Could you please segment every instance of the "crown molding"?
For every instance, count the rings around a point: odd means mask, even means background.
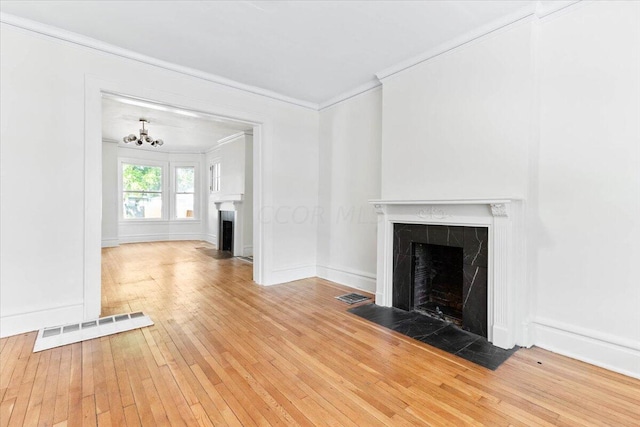
[[[219,140],[217,142],[214,146],[206,150],[204,153],[208,154],[216,150],[222,146],[235,140],[241,137],[248,136],[253,136],[253,131],[240,131],[240,132],[230,135]]]
[[[329,99],[319,104],[290,97],[265,89],[245,84],[219,76],[168,62],[151,57],[72,32],[2,12],[0,12],[0,22],[5,24],[78,45],[179,73],[235,89],[317,111],[320,111],[374,89],[380,87],[384,79],[445,53],[465,45],[516,23],[534,16],[539,19],[543,18],[581,2],[581,0],[541,0],[533,4],[529,5],[512,14],[502,18],[469,32],[424,53],[396,64],[376,73],[374,79]]]
[[[381,86],[384,79],[442,54],[460,47],[524,20],[534,16],[541,19],[581,2],[583,0],[539,0],[535,4],[529,5],[509,15],[462,35],[431,50],[402,62],[398,63],[375,74],[376,79],[345,92],[319,104],[318,109],[320,111]]]
[[[519,10],[514,13],[493,21],[485,25],[442,44],[431,50],[378,72],[376,76],[381,82],[386,78],[450,51],[468,44],[483,37],[506,28],[521,21],[534,17],[541,19],[581,2],[583,0],[540,0]]]
[[[126,49],[69,31],[6,13],[0,11],[0,22],[4,24],[88,48],[150,65],[235,89],[317,111],[318,104],[294,98],[261,88],[245,84],[223,77],[158,59]]]
[[[536,3],[535,14],[538,19],[541,19],[554,13],[580,2],[582,0],[541,0]]]
[[[516,12],[499,19],[491,22],[474,30],[466,33],[440,45],[424,53],[394,65],[381,71],[376,73],[376,77],[381,81],[391,76],[450,51],[463,46],[515,23],[529,18],[534,15],[536,4],[531,4],[521,9]]]
[[[319,110],[321,111],[332,106],[367,92],[375,89],[381,86],[381,82],[377,79],[374,79],[351,90],[347,91],[324,102],[319,105]]]
[[[216,148],[221,145],[223,145],[236,139],[244,136],[247,135],[247,132],[243,131],[236,133],[223,138],[219,140],[218,139],[216,146],[213,148]]]

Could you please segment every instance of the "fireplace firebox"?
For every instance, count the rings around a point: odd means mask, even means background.
[[[463,251],[461,247],[434,245],[414,242],[412,246],[413,264],[413,283],[414,287],[413,300],[413,309],[435,316],[462,326],[463,316]]]
[[[233,254],[234,250],[233,246],[234,236],[234,226],[235,212],[231,211],[219,211],[219,244],[218,248],[223,251],[228,251]]]
[[[415,224],[399,224],[394,224],[393,265],[393,306],[408,311],[417,311],[449,321],[476,334],[487,337],[487,297],[488,229],[484,227],[475,227]]]

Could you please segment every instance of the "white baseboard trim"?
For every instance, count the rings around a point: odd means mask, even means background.
[[[243,256],[247,257],[252,256],[253,256],[253,246],[244,246],[243,249]]]
[[[359,290],[374,294],[376,290],[376,280],[375,275],[368,273],[342,268],[317,265],[317,276],[324,279]]]
[[[597,366],[632,377],[640,379],[640,343],[613,336],[605,336],[601,333],[561,323],[550,319],[536,318],[533,323],[534,341],[535,345],[553,352],[567,356]]]
[[[119,239],[117,238],[103,238],[101,244],[102,248],[115,247],[119,246]]]
[[[119,244],[130,243],[141,243],[145,242],[168,241],[201,240],[206,240],[202,233],[169,233],[165,234],[147,234],[131,235],[119,236]]]
[[[82,321],[84,314],[84,304],[76,304],[39,310],[30,312],[8,315],[0,317],[0,338],[37,330],[46,327],[59,325]]]
[[[202,240],[207,242],[217,247],[218,242],[217,235],[209,234],[204,234]]]
[[[499,326],[493,325],[492,330],[492,339],[491,343],[496,346],[507,350],[513,348],[516,343],[514,339],[510,337],[509,329],[503,326]]]
[[[306,266],[300,266],[273,270],[266,275],[263,285],[267,286],[285,283],[317,276],[316,271],[317,270],[315,265],[308,265]]]

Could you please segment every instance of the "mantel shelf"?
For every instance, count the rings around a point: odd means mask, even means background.
[[[210,199],[212,203],[227,203],[242,202],[244,198],[244,194],[225,194],[223,195],[218,195],[220,196],[213,195],[212,194]]]
[[[420,200],[393,200],[373,199],[369,200],[369,203],[375,205],[457,205],[500,204],[509,203],[522,200],[520,197],[501,197],[497,198],[475,199],[470,198],[466,199],[442,199]]]

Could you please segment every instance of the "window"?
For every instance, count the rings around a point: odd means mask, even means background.
[[[220,162],[215,162],[210,167],[211,177],[210,192],[219,192],[221,187],[221,166]]]
[[[166,221],[195,220],[199,219],[199,208],[200,204],[197,162],[175,162],[169,161],[143,160],[132,158],[120,158],[119,177],[122,205],[120,213],[120,219],[126,221]]]
[[[128,219],[162,219],[162,167],[122,163],[123,218]]]
[[[175,168],[175,215],[177,219],[186,219],[194,217],[195,197],[195,167],[191,166],[181,166]]]

